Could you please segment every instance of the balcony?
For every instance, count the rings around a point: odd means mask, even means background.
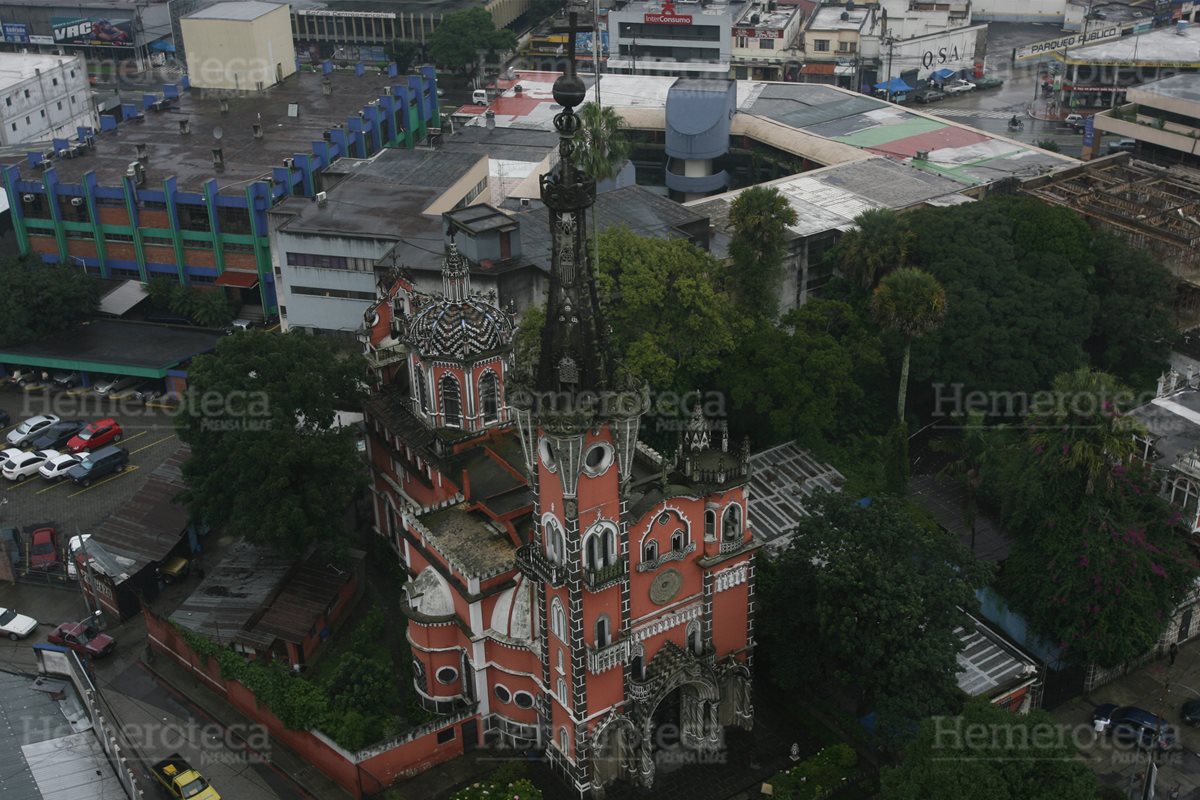
[[[741,549],[745,543],[740,537],[735,539],[723,539],[720,545],[719,552],[723,555],[735,552]]]
[[[553,587],[561,587],[566,580],[566,570],[564,566],[552,563],[535,543],[529,543],[517,549],[516,556],[516,561],[519,568],[527,577],[545,582]]]
[[[1192,155],[1200,155],[1200,138],[1180,131],[1184,126],[1158,127],[1156,119],[1144,113],[1138,113],[1134,121],[1110,111],[1095,114],[1094,119],[1097,132],[1102,132],[1135,140]]]
[[[598,591],[616,583],[627,574],[627,561],[620,560],[596,570],[588,569],[584,570],[584,583],[590,591]]]
[[[587,648],[587,665],[589,672],[596,674],[604,672],[624,664],[629,659],[630,649],[630,638],[621,638],[601,648]]]

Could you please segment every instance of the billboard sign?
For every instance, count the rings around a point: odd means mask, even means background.
[[[40,45],[54,45],[54,40],[52,36],[33,34],[29,34],[29,43]]]
[[[132,48],[134,44],[133,24],[132,20],[114,20],[99,18],[77,17],[57,17],[52,17],[53,37],[56,44],[102,47],[121,47]]]
[[[644,14],[644,24],[683,25],[691,25],[693,21],[693,16],[685,14],[667,14],[663,13],[651,14]]]
[[[21,23],[12,23],[4,22],[2,26],[4,41],[8,43],[26,43],[30,42],[28,25]]]
[[[576,53],[588,55],[593,54],[593,41],[591,32],[584,32],[576,34]],[[607,31],[601,31],[600,40],[602,54],[609,54],[609,35]]]
[[[1084,148],[1091,148],[1095,143],[1096,138],[1095,133],[1095,122],[1093,116],[1088,116],[1085,121],[1084,127],[1083,142]]]
[[[1122,27],[1118,25],[1112,25],[1087,31],[1086,39],[1083,33],[1071,34],[1055,39],[1035,43],[1015,48],[1013,52],[1013,60],[1020,60],[1042,56],[1059,51],[1064,51],[1084,45],[1116,38],[1122,35]]]

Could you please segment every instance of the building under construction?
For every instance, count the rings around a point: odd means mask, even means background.
[[[1134,247],[1148,252],[1165,265],[1177,279],[1176,320],[1182,330],[1200,325],[1200,171],[1179,167],[1163,167],[1129,158],[1125,153],[1059,171],[1023,184],[1022,190],[1049,203],[1070,207],[1090,220],[1125,236]]]

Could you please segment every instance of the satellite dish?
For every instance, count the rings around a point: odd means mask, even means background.
[[[218,125],[213,128],[212,135],[215,140],[219,140],[223,138],[224,131],[222,127]]]

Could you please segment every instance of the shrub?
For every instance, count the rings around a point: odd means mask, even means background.
[[[819,800],[830,796],[858,774],[856,752],[846,744],[836,744],[822,750],[788,770],[777,774],[768,781],[773,789],[773,797],[777,800]]]
[[[505,784],[492,781],[478,782],[459,791],[453,795],[452,800],[542,800],[542,792],[527,779],[521,779]]]

